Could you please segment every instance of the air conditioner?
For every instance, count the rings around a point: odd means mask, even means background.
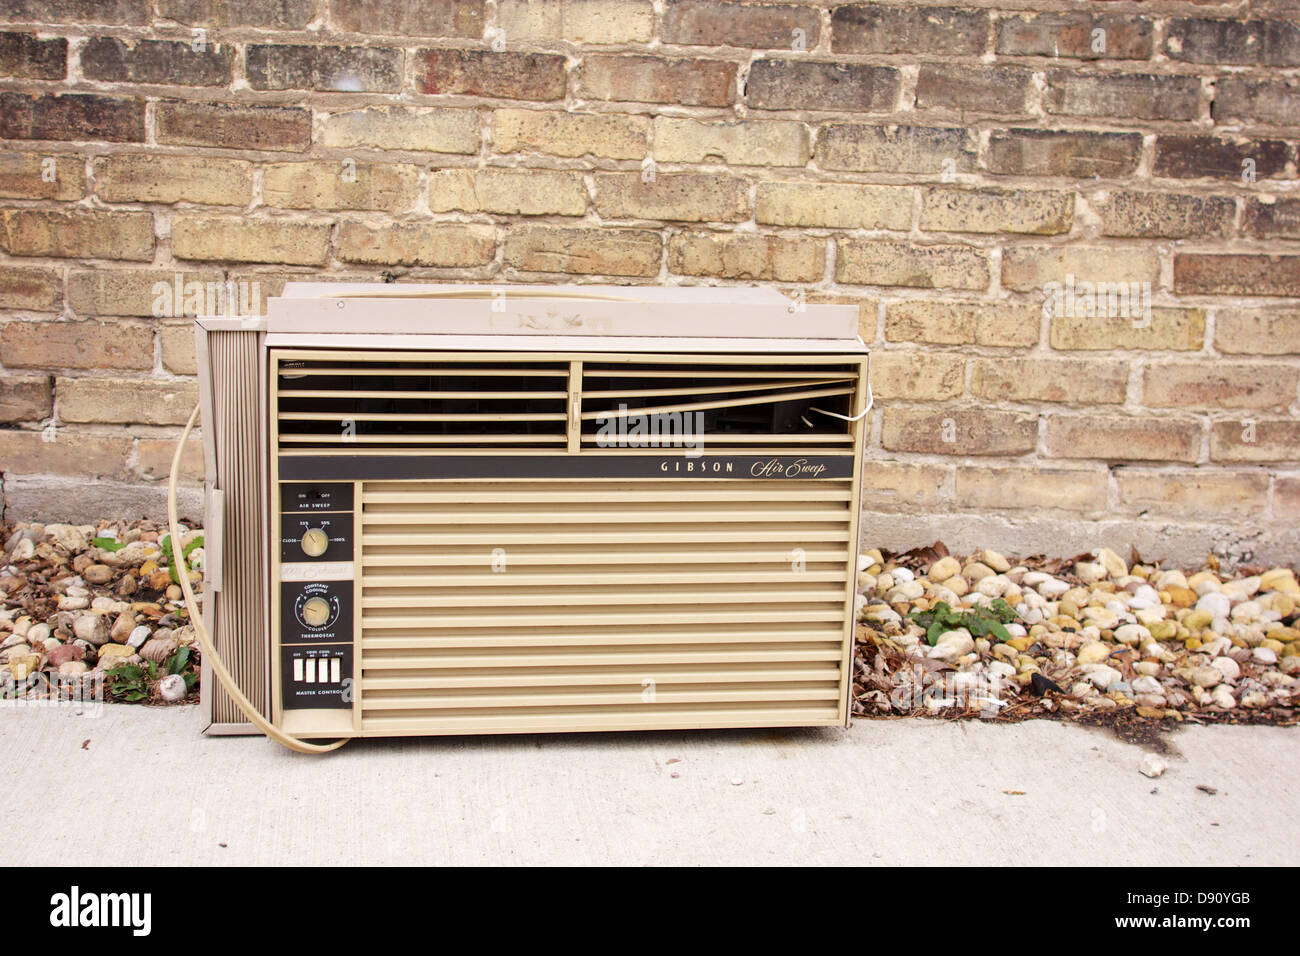
[[[266,318],[201,318],[196,322],[205,467],[206,593],[202,617],[236,685],[271,726],[298,738],[846,724],[848,720],[864,417],[869,405],[867,352],[857,334],[856,307],[793,302],[773,290],[723,288],[523,287],[301,283],[269,300]],[[205,663],[203,694],[210,734],[254,731]]]

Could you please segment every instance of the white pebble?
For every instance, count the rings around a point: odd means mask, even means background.
[[[1157,778],[1167,771],[1168,765],[1166,761],[1158,755],[1152,753],[1148,753],[1144,755],[1139,767],[1139,772],[1150,778]]]
[[[1227,596],[1218,592],[1209,592],[1200,597],[1196,604],[1196,609],[1210,612],[1214,618],[1227,618],[1231,610],[1231,602]]]

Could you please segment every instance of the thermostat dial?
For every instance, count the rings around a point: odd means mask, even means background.
[[[298,619],[305,627],[316,630],[328,627],[337,619],[339,612],[338,598],[319,595],[308,596],[302,595],[296,603],[295,612]]]
[[[309,528],[302,536],[300,544],[303,552],[310,557],[319,557],[325,553],[329,546],[329,537],[322,528]]]

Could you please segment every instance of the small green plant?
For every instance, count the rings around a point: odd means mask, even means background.
[[[92,539],[92,544],[99,549],[112,553],[120,550],[125,547],[124,543],[119,541],[115,538],[107,537],[96,537]]]
[[[187,691],[192,690],[199,678],[198,670],[188,667],[191,655],[191,647],[183,646],[167,659],[166,666],[167,675],[181,675],[185,683]]]
[[[928,643],[933,646],[946,631],[964,627],[975,637],[993,636],[1000,642],[1010,641],[1011,636],[1004,625],[1017,619],[1017,612],[1000,597],[988,604],[965,611],[955,609],[945,602],[938,602],[930,610],[909,612],[907,618],[925,629]]]
[[[151,688],[158,676],[156,665],[152,662],[144,662],[140,664],[126,664],[108,670],[106,675],[108,679],[110,692],[125,701],[134,702],[145,699],[149,696]]]
[[[161,555],[168,568],[173,582],[180,583],[178,566],[173,552],[170,534],[165,534],[160,542]],[[203,546],[204,536],[198,535],[188,544],[184,546],[182,553],[188,564],[188,558],[195,549]]]

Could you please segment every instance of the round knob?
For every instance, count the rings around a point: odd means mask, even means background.
[[[308,599],[303,605],[301,614],[303,623],[309,627],[316,628],[323,627],[329,621],[331,610],[328,602],[324,597],[316,596]]]
[[[325,553],[328,548],[329,540],[323,529],[317,528],[311,528],[304,533],[300,542],[303,552],[310,557],[318,557]]]

